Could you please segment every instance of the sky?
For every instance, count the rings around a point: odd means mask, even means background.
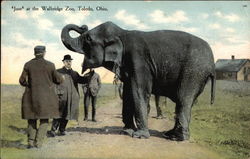
[[[250,58],[250,1],[167,1],[96,1],[92,2],[84,1],[73,1],[69,2],[63,1],[2,1],[1,12],[1,84],[18,84],[19,77],[23,69],[23,65],[34,57],[34,47],[37,45],[46,45],[46,59],[54,63],[57,69],[63,66],[62,60],[64,55],[69,54],[73,57],[72,68],[80,73],[81,71],[81,66],[84,56],[66,49],[62,43],[60,38],[61,30],[66,24],[87,25],[89,30],[106,21],[111,21],[124,29],[133,30],[149,31],[158,30],[179,30],[191,33],[207,41],[212,48],[215,60],[220,59],[229,59],[233,55],[237,58]],[[103,82],[112,82],[115,75],[104,68],[95,69],[100,75]],[[72,31],[71,36],[74,37],[79,36]],[[44,7],[51,8],[51,10],[43,10]]]

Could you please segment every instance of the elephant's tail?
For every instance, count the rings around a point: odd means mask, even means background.
[[[211,106],[214,102],[215,98],[215,92],[216,78],[214,74],[212,74],[210,75],[211,81],[211,104],[210,102]]]

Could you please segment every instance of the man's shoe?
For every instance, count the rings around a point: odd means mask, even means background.
[[[28,144],[27,149],[31,149],[36,147],[35,146],[30,144]]]
[[[88,118],[84,118],[83,120],[86,121],[88,121]]]
[[[66,134],[66,132],[64,131],[59,131],[58,134],[58,136],[65,136]]]
[[[97,122],[97,120],[96,119],[92,119],[93,122]]]
[[[40,143],[35,143],[34,146],[34,148],[41,148],[42,146],[42,144]]]
[[[27,149],[30,149],[35,147],[34,144],[34,140],[30,139],[28,141]]]
[[[47,137],[55,137],[56,135],[57,134],[53,131],[47,131]]]

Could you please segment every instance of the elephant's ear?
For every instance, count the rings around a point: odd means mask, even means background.
[[[122,42],[119,37],[115,37],[113,38],[105,39],[104,42],[105,47],[104,60],[106,62],[114,62],[116,64],[120,65],[123,49],[123,45]]]

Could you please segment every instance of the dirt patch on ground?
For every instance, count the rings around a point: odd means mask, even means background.
[[[56,158],[60,159],[83,158],[146,158],[158,159],[160,158],[179,159],[202,159],[221,158],[218,154],[196,144],[193,140],[182,142],[176,142],[164,139],[161,132],[171,129],[173,125],[173,121],[169,121],[168,119],[156,119],[151,116],[156,114],[154,108],[151,109],[151,114],[149,118],[149,125],[151,136],[149,139],[138,139],[119,134],[123,126],[121,115],[121,100],[116,100],[106,105],[97,109],[97,118],[98,122],[81,121],[74,127],[67,127],[67,136],[57,136],[53,138],[48,138],[42,149],[21,150],[15,151],[16,155],[13,154],[14,158]]]

